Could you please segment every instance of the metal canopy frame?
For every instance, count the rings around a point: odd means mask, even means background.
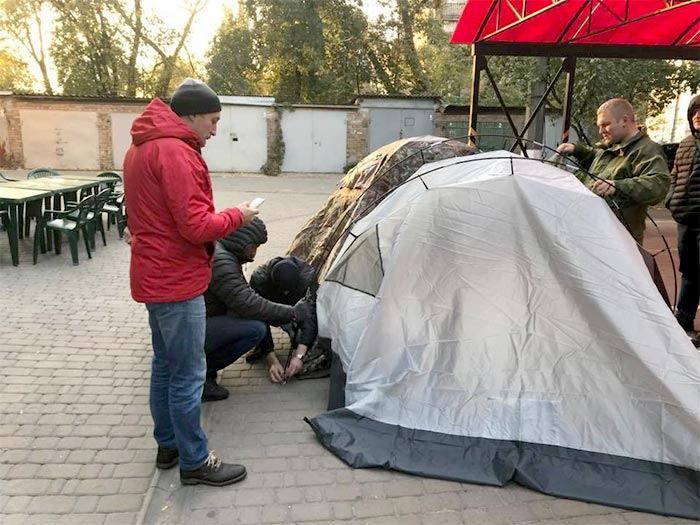
[[[511,151],[519,147],[527,157],[523,140],[527,131],[563,74],[566,80],[564,104],[562,109],[564,125],[562,135],[562,142],[568,141],[570,128],[577,58],[681,59],[686,60],[700,60],[700,49],[692,45],[680,45],[681,40],[689,35],[698,20],[690,20],[688,25],[681,30],[672,45],[579,44],[580,36],[566,42],[565,35],[580,15],[587,15],[588,36],[603,32],[590,29],[595,7],[607,9],[604,0],[589,0],[582,5],[566,24],[555,43],[502,42],[489,40],[483,34],[490,16],[496,16],[496,28],[492,35],[506,30],[513,24],[500,20],[500,8],[504,6],[516,13],[520,22],[536,17],[537,13],[528,13],[528,0],[493,0],[490,5],[476,33],[472,48],[473,64],[470,103],[469,130],[470,143],[475,144],[477,135],[476,131],[479,111],[479,90],[482,71],[492,86],[504,114],[516,138]],[[488,67],[488,56],[525,56],[559,58],[562,62],[554,78],[549,84],[522,130],[518,130],[505,103],[495,80]],[[653,13],[635,19],[629,14],[632,0],[615,0],[624,2],[624,15],[615,15],[619,22],[611,27],[607,27],[605,31],[621,27],[630,22],[650,17]],[[667,7],[685,4],[689,0],[664,0]],[[551,8],[560,0],[553,0]]]

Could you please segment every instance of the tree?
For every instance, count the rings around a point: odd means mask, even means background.
[[[700,74],[697,69],[697,65],[691,62],[677,62],[665,60],[636,60],[592,58],[578,60],[577,65],[572,117],[572,126],[581,138],[590,141],[597,137],[595,123],[597,108],[606,100],[616,97],[624,98],[630,101],[635,108],[638,122],[643,123],[647,116],[660,111],[680,92],[690,89],[696,91],[700,83]],[[563,98],[563,81],[552,98],[552,106],[561,110]]]
[[[253,19],[263,80],[268,89],[280,102],[309,102],[317,100],[322,93],[320,78],[324,60],[325,44],[323,33],[323,24],[320,17],[320,4],[322,0],[296,0],[292,2],[281,2],[277,0],[246,0],[246,7]]]
[[[440,96],[444,104],[464,104],[468,98],[471,73],[471,61],[470,50],[468,46],[453,45],[449,43],[449,36],[443,29],[442,22],[430,11],[424,11],[422,17],[418,19],[422,42],[417,49],[417,54],[424,69],[428,93]]]
[[[428,94],[430,87],[429,77],[419,54],[417,41],[424,38],[421,20],[432,13],[430,0],[380,0],[381,4],[389,11],[389,15],[381,15],[370,27],[367,40],[367,52],[379,89],[387,93],[420,94]]]
[[[208,53],[208,61],[206,68],[209,86],[219,94],[250,95],[259,94],[259,69],[255,46],[255,36],[250,27],[249,15],[245,6],[240,2],[238,13],[235,17],[230,9],[225,9],[222,23],[215,35]]]
[[[13,41],[24,48],[36,63],[40,71],[45,92],[50,95],[54,92],[48,73],[48,55],[44,38],[45,29],[42,14],[47,10],[47,3],[43,0],[0,0],[0,6],[2,14],[2,31],[12,37]]]
[[[324,0],[320,7],[320,15],[323,22],[324,56],[322,71],[322,87],[319,102],[334,103],[347,103],[355,96],[360,94],[363,88],[372,78],[370,62],[367,55],[366,37],[368,24],[365,15],[357,5],[343,0]]]
[[[16,92],[27,91],[31,89],[33,80],[26,63],[16,58],[14,54],[5,49],[0,49],[0,90],[8,90]]]
[[[140,46],[142,42],[154,52],[157,58],[157,63],[153,70],[158,72],[158,78],[154,86],[154,95],[161,97],[167,97],[171,92],[174,77],[179,66],[182,62],[182,55],[185,51],[185,45],[190,34],[195,18],[206,5],[207,0],[190,0],[186,7],[189,16],[181,30],[170,30],[166,29],[162,19],[157,16],[152,16],[144,23],[140,0],[130,0],[134,3],[126,6],[127,0],[105,0],[132,32],[131,49],[129,65],[137,63],[135,58],[140,52]]]
[[[78,95],[111,96],[123,94],[127,65],[125,44],[115,23],[116,15],[103,0],[50,0],[58,15],[51,50],[51,54],[57,69],[58,78],[63,88],[65,94]]]

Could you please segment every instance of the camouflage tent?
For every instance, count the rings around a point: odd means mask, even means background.
[[[453,157],[469,155],[477,151],[460,141],[431,136],[421,136],[399,140],[379,148],[360,161],[342,180],[337,191],[332,194],[325,206],[316,213],[304,226],[294,239],[289,249],[288,253],[306,260],[323,276],[335,256],[335,249],[342,244],[340,241],[350,224],[367,214],[393,189],[409,178],[424,164]]]

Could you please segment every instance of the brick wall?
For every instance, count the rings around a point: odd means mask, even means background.
[[[97,125],[95,131],[97,135],[99,148],[98,155],[99,169],[104,170],[114,169],[114,162],[112,148],[111,113],[141,112],[147,104],[148,100],[107,101],[86,99],[38,96],[8,95],[0,95],[0,110],[4,111],[4,116],[7,126],[7,151],[3,154],[0,147],[0,167],[13,167],[26,168],[22,138],[21,110],[30,110],[91,112],[97,114]]]

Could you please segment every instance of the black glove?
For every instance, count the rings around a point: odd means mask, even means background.
[[[304,321],[310,317],[315,314],[313,306],[304,299],[302,299],[293,306],[293,318],[294,322],[301,323],[303,324]]]

